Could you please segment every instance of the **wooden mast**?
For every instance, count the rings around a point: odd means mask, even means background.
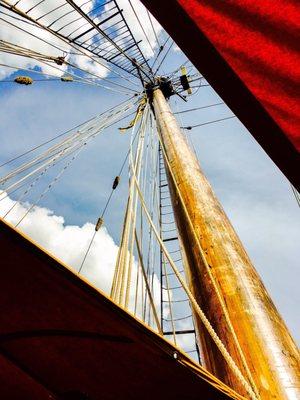
[[[185,267],[190,289],[232,357],[246,378],[248,366],[261,400],[280,399],[300,399],[299,352],[288,330],[274,305],[231,224],[213,192],[185,138],[181,131],[161,90],[155,88],[152,101],[158,128],[165,153],[168,160],[165,164],[169,183],[173,208],[182,246],[185,254]],[[199,319],[195,316],[198,343],[201,349],[206,368],[216,376],[241,394],[247,396],[244,388],[229,367]],[[229,325],[231,322],[237,341],[235,341]],[[245,358],[247,367],[242,360],[241,352]],[[241,349],[239,353],[237,342]]]

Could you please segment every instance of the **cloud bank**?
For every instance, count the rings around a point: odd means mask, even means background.
[[[36,206],[22,222],[18,228],[21,230],[52,254],[71,267],[77,272],[94,231],[94,225],[88,222],[82,226],[70,225],[65,225],[63,216],[54,215],[52,211],[46,208]],[[104,226],[98,232],[82,270],[82,274],[97,287],[107,293],[109,293],[114,271],[114,266],[118,250],[118,246],[114,242],[112,238]],[[28,209],[30,205],[29,203],[22,204],[17,203],[12,212],[7,216],[6,220],[14,225],[18,222]],[[7,197],[0,202],[0,215],[3,216],[16,202]],[[2,199],[5,195],[6,194],[2,194]]]

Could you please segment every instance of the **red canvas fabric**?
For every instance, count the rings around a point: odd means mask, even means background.
[[[300,70],[300,11],[299,2],[283,0],[265,0],[261,1],[245,0],[228,0],[224,1],[204,0],[178,0],[180,4],[201,30],[209,39],[221,55],[281,128],[299,152],[300,148],[300,106],[299,102]]]

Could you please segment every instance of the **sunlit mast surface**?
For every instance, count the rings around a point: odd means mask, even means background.
[[[254,390],[261,399],[295,399],[300,396],[299,357],[298,350],[285,325],[268,294],[239,239],[201,170],[194,153],[189,147],[160,88],[153,90],[153,104],[158,127],[165,152],[165,163],[174,211],[184,253],[186,273],[191,290],[221,339],[244,375],[248,376]],[[238,392],[248,396],[241,384],[207,332],[195,310],[193,310],[197,323],[197,331],[199,343],[206,366],[210,371]]]

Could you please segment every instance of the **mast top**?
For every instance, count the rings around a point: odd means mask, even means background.
[[[182,100],[187,101],[185,95],[181,95],[177,89],[175,85],[175,80],[167,76],[156,76],[153,82],[148,82],[144,84],[146,94],[151,104],[153,100],[153,91],[156,89],[160,89],[166,99],[168,99],[174,95],[178,95]],[[183,90],[191,91],[188,79],[188,75],[184,74],[179,77],[180,81],[180,86],[181,84]],[[185,84],[182,83],[185,82]]]

